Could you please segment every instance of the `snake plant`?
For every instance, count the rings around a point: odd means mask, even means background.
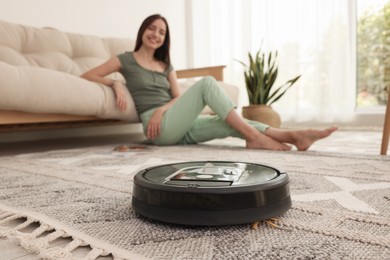
[[[250,105],[266,105],[270,106],[282,97],[291,86],[297,82],[301,75],[297,76],[278,87],[274,91],[274,84],[278,75],[278,69],[277,60],[278,54],[276,50],[275,52],[263,53],[260,48],[255,57],[248,53],[249,61],[248,65],[238,60],[245,68],[244,74],[246,87]]]

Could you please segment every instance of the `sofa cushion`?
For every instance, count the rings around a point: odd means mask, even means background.
[[[3,21],[0,21],[0,61],[17,66],[33,66],[46,68],[60,71],[75,75],[80,75],[84,72],[96,66],[101,64],[111,57],[134,48],[134,41],[129,39],[113,38],[102,38],[94,36],[63,32],[52,28],[37,28],[29,26],[14,24]],[[117,74],[117,79],[121,79],[121,75]]]

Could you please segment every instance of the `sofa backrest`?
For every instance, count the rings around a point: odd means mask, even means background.
[[[125,51],[133,51],[135,41],[129,39],[111,38],[104,38],[80,34],[63,32],[52,28],[39,28],[0,21],[0,61],[16,66],[37,66],[60,71],[75,75],[80,75],[91,68],[101,64],[111,57]]]

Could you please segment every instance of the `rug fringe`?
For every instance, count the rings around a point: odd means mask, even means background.
[[[11,228],[5,227],[0,227],[0,239],[5,239],[13,235],[15,231]]]
[[[66,237],[70,236],[63,230],[56,230],[52,227],[46,224],[40,222],[34,219],[17,214],[7,212],[0,215],[0,225],[8,224],[8,226],[0,226],[0,238],[6,238],[21,246],[29,252],[32,253],[39,254],[41,258],[53,260],[70,258],[73,250],[82,245],[86,245],[82,240],[74,239],[64,248],[54,247],[50,248],[50,242],[62,237]],[[29,233],[19,232],[23,229],[32,224],[33,223],[39,223],[39,225],[36,229]],[[19,219],[26,219],[23,223],[13,226],[10,222]],[[51,230],[55,230],[55,231],[43,237],[37,238],[44,233]],[[102,249],[100,254],[104,252]],[[96,258],[90,258],[95,260]]]
[[[48,260],[66,259],[70,259],[72,256],[72,251],[73,251],[80,246],[86,245],[85,244],[82,240],[76,239],[74,239],[63,248],[57,247],[48,248],[38,255],[43,259]]]
[[[16,237],[16,238],[21,246],[30,252],[38,254],[42,251],[50,247],[49,243],[60,237],[61,237],[65,236],[65,232],[61,230],[56,230],[55,232],[51,233],[45,237],[37,238],[32,236],[28,234],[22,234]]]
[[[83,258],[81,259],[84,260],[94,260],[96,259],[104,253],[104,250],[99,248],[94,248]]]
[[[11,215],[12,215],[14,214],[10,212],[6,212],[2,214],[0,214],[0,220],[5,218]]]
[[[63,249],[64,248],[54,247],[46,250],[39,254],[39,257],[44,260],[53,260],[60,259],[64,260],[67,259],[71,259],[72,255],[72,253]]]
[[[24,223],[22,223],[13,229],[20,231],[18,230],[20,230],[25,228],[31,224],[35,222],[35,220],[28,218],[27,219]]]
[[[0,225],[3,225],[7,223],[17,219],[22,218],[22,216],[17,214],[7,213],[5,213],[0,216]],[[5,226],[0,226],[0,238],[4,239],[10,237],[16,232],[16,228],[9,227]]]
[[[12,214],[7,216],[1,220],[0,221],[0,225],[10,221],[15,220],[21,218],[22,218],[24,217],[18,214]]]
[[[34,217],[34,213],[30,214],[20,213],[17,209],[13,212],[5,206],[0,204],[0,239],[8,239],[19,245],[31,253],[37,254],[40,258],[48,260],[56,260],[75,259],[72,255],[72,252],[80,246],[89,246],[91,249],[85,257],[76,259],[88,260],[94,260],[101,256],[113,255],[114,260],[143,259],[147,259],[144,257],[130,252],[127,258],[126,252],[111,251],[98,245],[94,240],[87,243],[82,238],[77,235],[68,233],[63,227],[57,226],[50,221],[38,220],[42,217]],[[65,247],[51,246],[50,243],[61,237],[71,237],[72,240]],[[39,225],[37,227],[31,232],[20,231],[35,223]],[[45,232],[51,232],[46,235]]]

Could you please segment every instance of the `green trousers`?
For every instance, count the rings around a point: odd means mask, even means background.
[[[153,142],[158,145],[189,144],[194,144],[220,138],[233,137],[243,138],[244,137],[224,121],[231,110],[235,108],[234,104],[214,78],[210,77],[205,77],[196,83],[187,91],[165,112],[162,122],[160,136]],[[156,109],[152,109],[145,112],[140,115],[145,134],[150,117]],[[261,132],[264,132],[269,126],[259,122],[243,119],[248,123],[253,126]],[[217,115],[199,115],[207,104]]]

